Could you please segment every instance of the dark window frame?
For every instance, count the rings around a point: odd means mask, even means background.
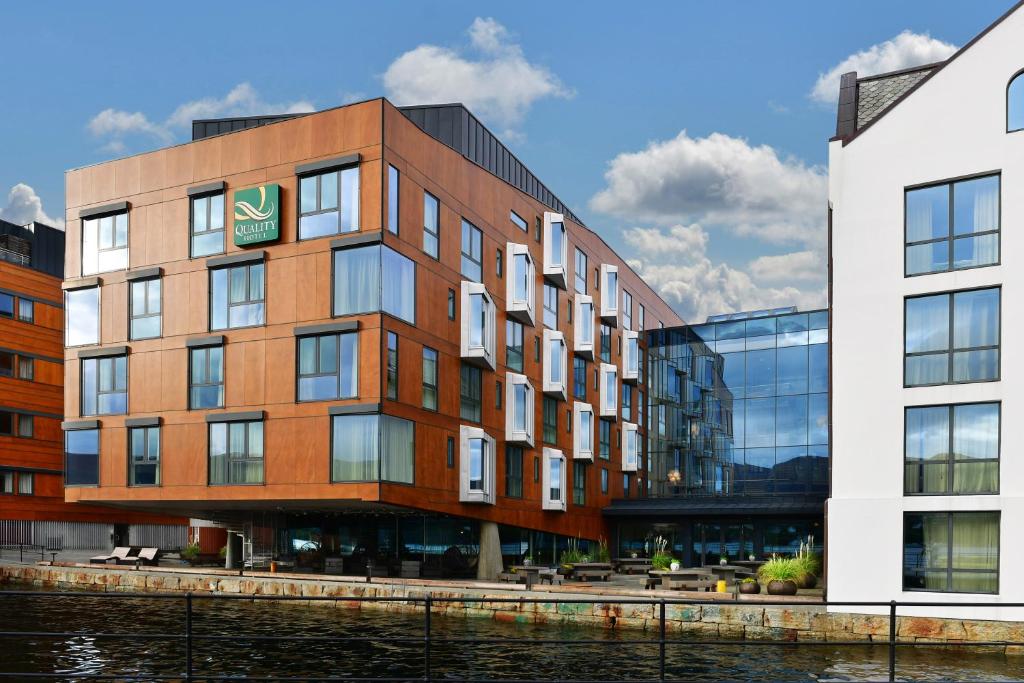
[[[267,273],[265,260],[208,268],[208,331],[218,331],[236,329],[246,329],[266,326],[267,312],[267,293],[268,287],[266,277]],[[227,273],[225,286],[226,292],[225,327],[215,327],[213,325],[214,314],[213,289],[213,279],[216,273],[222,271]],[[263,303],[263,322],[249,325],[234,326],[230,324],[232,307],[248,306]],[[245,287],[246,299],[241,302],[231,303],[230,295],[231,271],[244,268],[246,281]],[[261,298],[255,299],[251,297],[252,271],[254,267],[259,267],[263,270],[262,281],[262,291]]]
[[[188,391],[187,404],[189,410],[206,410],[223,408],[225,404],[226,365],[224,354],[224,344],[215,344],[208,346],[190,348],[188,356]],[[193,370],[195,362],[195,354],[199,353],[203,355],[205,368],[204,375],[207,379],[212,375],[211,370],[210,353],[212,349],[220,349],[221,382],[209,382],[193,383]],[[221,387],[221,397],[220,406],[196,407],[193,400],[193,387],[216,387]]]
[[[385,398],[389,400],[397,401],[399,394],[399,344],[398,335],[392,331],[387,331],[385,337],[386,370],[385,377]]]
[[[941,492],[914,492],[907,490],[906,474],[904,474],[904,495],[910,497],[992,495],[998,495],[1001,488],[1002,407],[1000,400],[994,401],[978,401],[958,403],[927,404],[908,406],[904,407],[904,473],[913,462],[907,457],[906,446],[906,438],[908,422],[908,415],[911,410],[933,408],[948,408],[947,457],[945,461],[947,468],[947,489]],[[953,445],[956,431],[955,412],[957,407],[974,405],[996,405],[998,420],[998,428],[996,438],[996,448],[997,456],[993,458],[978,458],[956,459]],[[997,473],[997,485],[994,491],[957,493],[954,484],[956,463],[987,463],[995,462]],[[943,461],[930,461],[931,464],[938,464]]]
[[[130,366],[128,354],[118,354],[116,355],[85,358],[79,359],[79,415],[86,416],[121,415],[130,414],[130,399],[129,395],[130,379]],[[124,359],[125,369],[125,379],[123,391],[114,390],[106,391],[101,390],[101,372],[103,365],[103,361],[111,361],[114,365],[114,383],[116,387],[116,364],[118,359]],[[96,393],[94,398],[96,409],[95,413],[84,413],[85,399],[85,389],[84,385],[85,367],[88,363],[96,363]],[[100,396],[105,395],[123,394],[125,398],[125,411],[111,413],[107,412],[100,412]]]
[[[506,445],[505,454],[505,497],[518,499],[522,499],[524,495],[524,476],[523,468],[524,452],[522,447],[513,445]]]
[[[474,282],[483,283],[485,275],[483,261],[484,242],[482,230],[466,218],[462,216],[460,227],[460,274],[465,278]],[[479,277],[477,278],[466,272],[465,263],[467,261],[479,268]],[[479,239],[479,253],[473,253],[474,235]],[[469,246],[470,252],[466,252],[466,229],[468,225],[469,231]]]
[[[266,484],[266,429],[265,420],[247,420],[232,422],[215,422],[207,424],[207,486],[262,486]],[[212,431],[217,428],[225,429],[225,457],[228,462],[247,462],[259,460],[262,470],[262,475],[259,482],[242,482],[230,481],[213,483],[212,478],[212,463],[211,459]],[[245,424],[244,439],[245,444],[244,451],[246,457],[232,457],[231,431],[230,427],[234,424]],[[261,439],[263,446],[263,452],[259,458],[255,458],[250,455],[249,441],[250,443],[249,426],[255,423],[260,424],[264,434]],[[229,463],[228,470],[230,474],[231,467]]]
[[[386,230],[392,234],[399,235],[400,231],[399,221],[400,217],[400,172],[394,165],[388,164],[387,176],[388,198],[388,217]]]
[[[424,190],[424,200],[423,204],[424,210],[423,230],[422,251],[435,260],[439,260],[440,248],[440,232],[441,228],[440,219],[440,208],[441,204],[439,199],[431,193]],[[436,228],[436,231],[431,231],[426,223],[427,211],[428,197],[433,200],[433,209]],[[434,250],[432,251],[427,248],[427,235],[430,235],[434,241]]]
[[[158,276],[128,281],[128,305],[129,319],[128,324],[129,340],[133,341],[163,337],[162,314],[164,306],[163,297],[164,291],[162,277]],[[135,336],[133,323],[138,319],[158,318],[158,334],[147,336]],[[136,286],[141,286],[145,289],[144,300],[146,304],[146,311],[140,314],[136,312],[134,304],[134,290]],[[155,313],[149,310],[149,288],[156,282],[159,289],[158,304],[159,308]]]
[[[314,171],[306,173],[297,174],[295,197],[296,213],[296,238],[298,242],[328,237],[335,238],[341,235],[360,233],[362,218],[361,196],[362,182],[360,164],[356,163]],[[355,228],[351,229],[342,229],[344,173],[349,171],[354,172],[358,188],[357,193]],[[327,214],[333,212],[337,213],[337,223],[335,232],[320,235],[302,236],[302,218],[308,216],[315,216]],[[337,174],[337,186],[336,191],[337,203],[336,207],[324,209],[322,205],[322,177],[332,174]],[[302,182],[311,178],[316,178],[315,192],[317,208],[311,212],[302,212]]]
[[[296,337],[295,352],[295,403],[303,403],[351,399],[359,396],[359,337],[357,331],[349,332],[329,332],[321,334],[315,334],[303,335]],[[355,392],[351,395],[341,395],[343,365],[341,361],[341,355],[342,337],[350,335],[354,337],[356,346],[356,362],[351,371],[355,374]],[[335,377],[335,385],[338,389],[333,396],[321,398],[300,398],[300,388],[301,380],[305,378],[330,377]],[[320,350],[322,339],[332,337],[336,339],[336,357],[337,367],[335,372],[322,372],[320,366],[321,355]],[[303,374],[301,360],[302,356],[301,351],[302,343],[308,340],[314,340],[314,361],[317,371]]]
[[[460,419],[478,423],[482,423],[482,388],[483,374],[481,368],[462,362],[460,369]],[[466,412],[467,405],[472,409],[472,415]]]
[[[421,403],[421,407],[426,410],[437,412],[439,408],[439,390],[440,358],[437,350],[423,345],[421,357],[422,388]],[[430,353],[433,357],[432,359],[434,370],[433,382],[428,382],[426,366]],[[427,397],[429,391],[433,391],[433,407],[428,405]]]
[[[1007,83],[1006,90],[1006,116],[1005,120],[1006,126],[1006,133],[1011,133],[1024,131],[1024,127],[1011,129],[1010,126],[1010,89],[1018,79],[1024,79],[1024,67],[1012,75]],[[1024,88],[1024,80],[1022,80],[1021,87]]]
[[[902,549],[903,553],[901,587],[904,592],[964,594],[968,595],[1000,595],[1000,571],[1002,531],[1002,510],[977,510],[951,511],[943,510],[925,511],[904,511],[903,516]],[[909,587],[906,582],[907,567],[908,518],[918,516],[943,515],[947,518],[947,531],[946,542],[947,554],[945,567],[933,567],[933,571],[946,570],[946,590]],[[994,570],[982,569],[958,569],[953,565],[954,551],[954,515],[970,515],[973,514],[996,515],[996,561]],[[961,574],[995,574],[995,588],[992,592],[960,591],[951,590],[954,572]]]
[[[127,460],[127,480],[129,488],[144,488],[161,486],[161,461],[163,441],[160,425],[128,427],[126,440]],[[146,466],[155,464],[155,484],[143,484],[135,483],[136,477],[136,465]],[[142,462],[136,462],[132,451],[133,445],[133,434],[136,430],[143,431],[143,458]],[[148,459],[151,430],[157,434],[157,456],[154,462]]]
[[[223,189],[195,195],[189,197],[189,259],[204,258],[226,252],[227,219],[225,210],[226,205],[226,193]],[[208,227],[213,214],[211,199],[216,196],[220,196],[222,200],[222,227],[218,229],[207,229],[197,233],[195,229],[195,205],[197,201],[206,201],[206,219]],[[200,254],[195,253],[195,239],[197,235],[209,235],[221,232],[221,248],[217,251]]]

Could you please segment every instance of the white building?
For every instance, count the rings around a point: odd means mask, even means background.
[[[837,135],[829,144],[832,319],[832,492],[827,507],[829,600],[878,600],[992,603],[992,608],[910,608],[899,613],[1024,621],[1024,610],[996,607],[1001,603],[1024,602],[1022,526],[1024,522],[1024,358],[1024,320],[1019,314],[1024,302],[1024,19],[1020,3],[945,62],[869,78],[847,74],[841,83]]]

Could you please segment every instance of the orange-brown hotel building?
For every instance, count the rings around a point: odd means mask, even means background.
[[[610,535],[601,511],[613,500],[645,491],[644,330],[683,322],[602,239],[588,228],[461,104],[397,108],[383,98],[305,115],[194,122],[192,142],[66,173],[67,240],[64,287],[69,320],[64,354],[66,499],[213,521],[229,529],[229,563],[325,557],[347,573],[407,561],[422,575],[491,573],[528,555],[548,563],[576,536],[585,544]]]

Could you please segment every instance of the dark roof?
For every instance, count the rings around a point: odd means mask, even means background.
[[[733,515],[791,515],[796,514],[821,515],[824,511],[825,497],[790,494],[777,496],[700,496],[649,498],[617,499],[602,511],[605,515],[615,517],[656,516]]]
[[[63,279],[64,269],[65,233],[58,229],[36,222],[22,226],[0,219],[0,260],[22,265],[58,278]]]
[[[260,126],[305,115],[298,113],[293,114],[270,115],[245,117],[192,120],[192,140],[194,141],[213,136]]]
[[[885,112],[890,106],[932,72],[940,64],[931,64],[901,71],[858,79],[857,84],[857,129],[860,129]]]

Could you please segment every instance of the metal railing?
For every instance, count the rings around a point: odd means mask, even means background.
[[[45,553],[47,549],[45,545],[39,544],[18,543],[16,544],[4,544],[0,545],[0,558],[4,558],[4,552],[13,553],[17,554],[20,562],[24,562],[25,555],[26,551],[34,557],[34,553],[38,552],[40,561],[45,559]]]
[[[669,646],[709,646],[802,648],[827,647],[887,647],[888,681],[897,681],[897,653],[900,648],[985,647],[1024,646],[1024,641],[902,641],[897,639],[898,612],[899,608],[1024,608],[1024,603],[820,601],[723,602],[695,599],[562,598],[554,595],[541,598],[515,597],[425,596],[300,596],[204,593],[57,592],[5,590],[0,591],[0,610],[7,614],[6,600],[17,597],[38,599],[67,598],[135,599],[183,602],[182,631],[167,633],[70,631],[0,631],[0,644],[19,639],[36,640],[78,638],[176,642],[185,646],[181,670],[173,674],[83,673],[73,672],[15,672],[0,670],[0,678],[141,681],[164,680],[204,681],[209,680],[338,681],[441,681],[459,683],[489,679],[453,677],[447,673],[436,676],[433,670],[433,645],[454,644],[461,646],[527,644],[531,647],[594,646],[658,646],[658,675],[654,678],[585,679],[557,679],[574,683],[662,683],[666,681],[701,681],[689,675],[684,678],[669,678],[666,665]],[[406,637],[376,636],[324,636],[196,633],[194,622],[194,602],[223,600],[367,603],[394,603],[414,606],[423,611],[423,635]],[[422,652],[422,673],[418,676],[384,677],[254,676],[199,672],[193,646],[197,643],[215,641],[258,643],[289,642],[324,643],[389,643],[411,645],[421,644]],[[580,604],[610,606],[655,606],[658,625],[657,638],[636,639],[494,638],[438,636],[432,629],[432,616],[448,603],[473,604]],[[888,640],[764,640],[709,638],[669,639],[667,612],[668,606],[887,608]],[[543,683],[551,678],[517,679],[501,678],[489,683]]]

